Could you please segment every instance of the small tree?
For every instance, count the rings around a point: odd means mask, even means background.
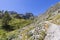
[[[8,11],[5,11],[4,16],[2,19],[2,25],[4,29],[9,29],[11,27],[8,26],[9,22],[11,19],[10,15],[9,15]]]
[[[8,25],[8,24],[11,19],[11,18],[8,12],[6,10],[3,18],[3,25]]]

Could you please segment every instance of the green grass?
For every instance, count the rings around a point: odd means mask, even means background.
[[[11,31],[7,31],[2,28],[2,19],[0,19],[0,40],[10,40],[12,38],[17,38],[19,33],[21,32],[18,32],[18,29],[21,29],[26,26],[32,23],[32,20],[27,19],[29,20],[21,19],[12,18],[12,19],[9,23],[9,24],[11,27],[12,28],[15,30]],[[29,29],[25,30],[26,32],[30,30],[33,28],[31,28],[28,30]]]
[[[58,24],[60,25],[60,14],[59,14],[55,16],[52,20],[53,23]]]
[[[15,28],[13,29],[23,28],[25,26],[30,24],[31,22],[32,24],[32,20],[28,20],[22,19],[17,19],[13,18],[9,23],[9,25],[11,25]]]

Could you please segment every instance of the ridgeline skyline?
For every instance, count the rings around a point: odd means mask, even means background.
[[[60,2],[60,0],[49,0],[51,1],[47,0],[0,0],[0,10],[6,10],[11,11],[15,11],[22,14],[23,13],[29,12],[34,14],[35,15],[39,15],[40,13],[44,13],[48,8],[57,3]]]

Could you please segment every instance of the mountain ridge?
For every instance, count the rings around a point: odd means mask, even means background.
[[[14,30],[14,31],[8,32],[5,34],[4,32],[2,36],[0,36],[0,38],[1,40],[5,40],[6,39],[6,40],[50,40],[51,38],[50,37],[48,37],[48,34],[51,35],[52,38],[52,35],[53,33],[52,34],[49,34],[50,33],[53,31],[53,32],[55,31],[56,33],[58,33],[58,31],[56,31],[56,28],[57,28],[57,30],[59,30],[59,26],[56,26],[56,25],[60,25],[60,2],[51,7],[44,14],[42,14],[37,17],[34,18],[34,15],[32,19],[30,19],[27,17],[28,18],[28,20],[27,19],[19,19],[19,18],[12,17],[13,19],[11,21],[8,20],[6,22],[8,21],[9,23],[6,24],[13,25],[12,27],[14,26],[14,28],[17,28],[18,27],[18,29]],[[28,13],[27,16],[31,16]],[[21,28],[19,28],[20,26],[23,26]],[[33,20],[33,18],[35,19]],[[55,29],[54,31],[53,29]],[[4,35],[6,36],[4,37]],[[54,36],[55,38],[56,36]],[[6,14],[5,17],[6,17]],[[57,40],[58,40],[58,37]],[[57,27],[55,28],[55,27]],[[49,29],[51,29],[49,30]],[[50,32],[50,31],[52,31]],[[4,39],[4,38],[6,38]],[[15,16],[15,15],[14,15]],[[18,15],[17,15],[18,16]],[[6,18],[7,19],[7,18]],[[5,25],[4,25],[5,26]],[[16,27],[15,27],[16,26]],[[55,27],[54,27],[55,26]],[[53,28],[52,27],[53,27]],[[48,32],[47,32],[48,31]],[[54,33],[55,34],[55,33]],[[49,38],[50,38],[50,39]]]

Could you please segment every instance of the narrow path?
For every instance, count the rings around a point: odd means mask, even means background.
[[[47,34],[44,40],[60,40],[60,25],[52,24],[54,23],[48,23],[50,24],[48,29],[46,33]]]

